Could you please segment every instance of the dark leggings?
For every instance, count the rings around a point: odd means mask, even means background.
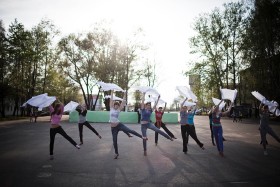
[[[80,142],[83,143],[83,125],[84,125],[94,132],[97,136],[99,135],[97,131],[90,125],[88,121],[83,122],[85,123],[79,123],[79,130]]]
[[[196,134],[195,127],[194,125],[181,125],[181,131],[183,142],[183,152],[187,152],[187,147],[189,136],[191,136],[196,142],[200,147],[203,147],[203,145],[198,139]]]
[[[60,134],[72,144],[75,146],[78,144],[71,138],[71,137],[67,135],[65,131],[63,130],[61,126],[60,126],[56,128],[50,128],[50,155],[53,155],[54,143],[56,133],[59,133]]]
[[[159,129],[162,127],[167,134],[172,138],[174,138],[174,137],[173,133],[170,132],[168,128],[167,128],[165,123],[161,122],[155,122],[155,124],[154,125]],[[155,143],[158,143],[158,132],[155,132]]]
[[[210,127],[211,135],[212,143],[214,146],[214,137],[212,127],[212,123],[210,121]]]
[[[269,134],[276,140],[280,143],[280,139],[276,134],[271,127],[267,127],[265,128],[261,128],[259,129],[260,131],[261,138],[264,150],[265,148],[266,150],[266,142],[267,142],[266,138],[266,134]]]

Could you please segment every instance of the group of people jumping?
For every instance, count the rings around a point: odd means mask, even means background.
[[[166,102],[164,108],[157,107],[160,97],[159,95],[152,108],[151,102],[145,102],[145,97],[146,93],[142,93],[141,108],[140,110],[141,114],[141,118],[140,122],[142,135],[129,128],[119,120],[119,115],[126,103],[125,92],[122,102],[114,101],[113,98],[114,92],[111,90],[109,121],[110,122],[113,141],[113,145],[115,152],[114,159],[119,158],[118,144],[117,140],[119,131],[122,131],[128,135],[128,137],[132,137],[131,134],[143,140],[143,146],[144,156],[147,156],[147,143],[148,139],[147,134],[147,129],[152,129],[155,133],[155,145],[158,145],[158,133],[167,139],[172,141],[177,138],[174,135],[166,126],[166,125],[162,120],[166,106]],[[70,136],[68,136],[61,126],[60,123],[64,109],[64,105],[58,100],[55,106],[49,106],[51,114],[50,143],[50,160],[54,159],[53,153],[55,136],[58,132],[79,150],[83,142],[83,126],[87,127],[101,139],[102,138],[99,134],[89,123],[86,119],[87,109],[79,105],[76,109],[79,115],[79,120],[78,124],[79,130],[80,142],[79,146]],[[185,103],[189,98],[187,98],[181,103],[180,112],[180,117],[181,133],[183,141],[183,153],[187,154],[188,150],[188,144],[189,136],[194,139],[194,140],[201,149],[204,150],[204,144],[200,142],[197,136],[194,123],[195,106],[186,106]],[[219,105],[224,101],[222,100],[218,105],[213,107],[209,112],[209,116],[212,144],[216,145],[220,156],[224,157],[223,141],[226,141],[223,137],[223,131],[221,123],[221,117],[226,116],[230,113],[233,103],[231,103],[225,112],[220,112]],[[280,139],[271,128],[268,123],[269,115],[268,107],[260,103],[260,129],[261,138],[264,150],[264,155],[268,155],[266,148],[266,135],[267,133],[271,135],[280,143]],[[152,122],[151,115],[154,111],[156,120],[154,124]],[[165,131],[160,130],[161,126]]]

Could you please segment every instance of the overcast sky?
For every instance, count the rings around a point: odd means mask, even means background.
[[[195,17],[198,17],[200,13],[209,13],[216,7],[220,7],[225,3],[237,0],[0,0],[0,19],[2,19],[6,28],[16,17],[28,30],[37,24],[44,18],[51,19],[64,35],[71,33],[88,32],[95,23],[104,20],[112,21],[113,30],[121,37],[124,37],[139,27],[143,28],[147,38],[152,45],[152,49],[154,54],[154,59],[157,64],[158,69],[157,73],[159,85],[155,88],[160,92],[162,99],[167,101],[169,105],[179,94],[175,91],[175,87],[184,85],[188,86],[188,80],[183,74],[188,68],[187,63],[191,61],[193,57],[189,53],[189,44],[188,40],[194,33],[191,27],[194,21]]]

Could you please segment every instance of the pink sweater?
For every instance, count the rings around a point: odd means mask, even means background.
[[[64,107],[62,104],[60,110],[61,108],[61,114],[59,115],[55,114],[51,115],[51,124],[59,124],[61,120],[64,109]],[[50,112],[51,114],[54,110],[55,109],[51,106],[49,106]]]

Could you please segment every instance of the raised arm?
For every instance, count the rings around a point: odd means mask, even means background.
[[[219,106],[223,101],[222,99],[219,104],[212,109],[212,112],[216,110],[218,108],[216,107],[220,107]]]
[[[87,110],[88,109],[84,108],[81,113],[83,116],[86,116],[87,112]]]
[[[181,111],[184,105],[184,104],[188,98],[186,96],[185,100],[181,103],[180,111]]]
[[[141,109],[145,109],[144,108],[145,94],[146,94],[145,91],[142,95],[141,105]]]
[[[213,108],[212,106],[208,113],[208,115],[211,115],[213,111],[212,112]]]
[[[54,109],[52,105],[51,105],[49,105],[50,114],[51,113],[55,110]]]
[[[158,97],[158,98],[153,107],[153,110],[155,110],[157,105],[160,98],[160,94]]]
[[[124,93],[123,100],[120,106],[120,110],[122,111],[126,103],[126,90]]]
[[[110,104],[110,108],[113,108],[114,107],[113,94],[114,94],[112,89],[111,91]]]
[[[262,101],[259,106],[259,113],[262,114],[263,112],[263,107],[264,105]]]
[[[194,113],[195,113],[197,109],[197,102],[193,102],[196,103],[196,105],[193,106],[191,112]]]
[[[164,113],[166,108],[167,103],[165,101],[165,104],[162,112]]]
[[[222,116],[227,116],[230,112],[233,105],[233,103],[232,101],[228,109],[226,110],[228,111],[222,112]]]

